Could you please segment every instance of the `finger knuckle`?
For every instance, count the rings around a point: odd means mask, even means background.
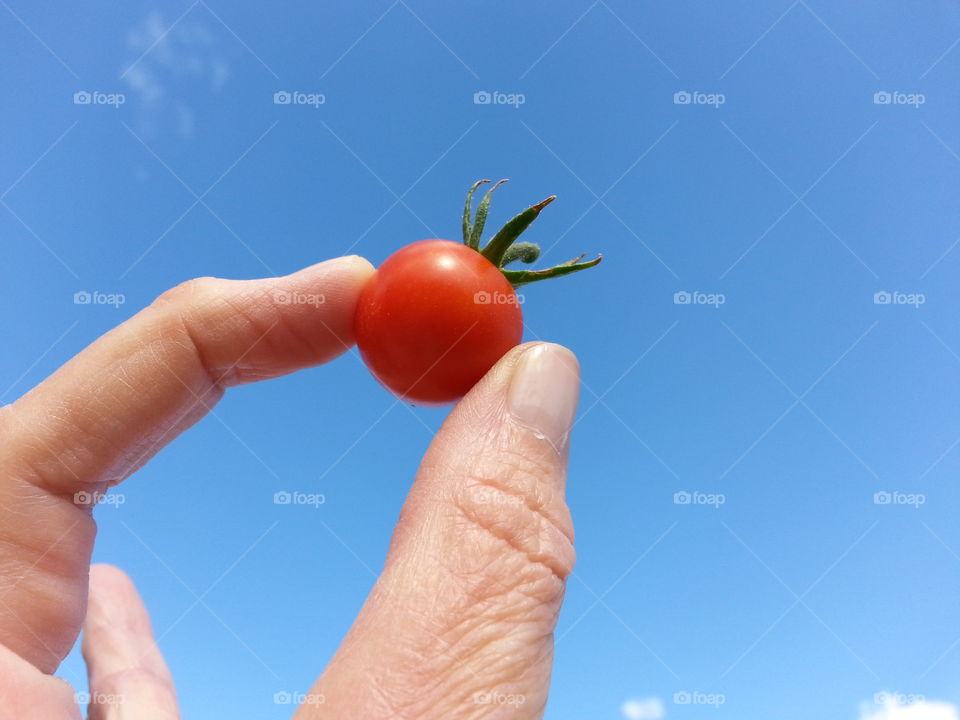
[[[214,290],[219,281],[212,277],[199,277],[184,281],[165,291],[157,297],[153,304],[154,308],[170,308],[183,309],[210,295]]]
[[[535,579],[534,587],[546,586],[549,594],[554,594],[572,570],[575,557],[569,512],[560,494],[538,464],[526,456],[500,456],[500,468],[494,474],[476,473],[459,482],[454,501],[461,531],[470,540],[464,547],[475,548],[473,553],[464,553],[460,555],[461,570],[466,574],[479,574],[490,583],[491,576],[498,576],[515,585],[529,587],[526,583]]]

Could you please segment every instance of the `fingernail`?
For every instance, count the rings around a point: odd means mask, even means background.
[[[579,367],[575,356],[569,350],[557,344],[543,343],[526,350],[520,357],[508,391],[507,408],[515,420],[546,439],[559,451],[566,444],[577,406],[579,390]]]

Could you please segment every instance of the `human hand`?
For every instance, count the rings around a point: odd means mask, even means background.
[[[274,377],[329,361],[353,346],[352,320],[357,294],[374,269],[360,257],[331,260],[282,278],[242,281],[203,278],[180,285],[91,345],[15,403],[0,408],[0,706],[0,720],[81,718],[71,687],[52,674],[73,645],[82,626],[91,697],[90,719],[165,720],[178,717],[173,681],[152,635],[148,616],[130,580],[116,567],[89,565],[96,531],[89,504],[75,502],[76,493],[101,494],[139,468],[160,448],[203,416],[231,385]],[[427,452],[401,514],[382,573],[343,644],[296,713],[297,720],[386,717],[419,718],[540,718],[545,705],[552,661],[553,632],[574,557],[572,524],[564,499],[567,440],[577,402],[578,368],[574,355],[560,346],[535,342],[511,350],[449,415]],[[323,293],[326,302],[318,305],[276,303],[275,292]]]

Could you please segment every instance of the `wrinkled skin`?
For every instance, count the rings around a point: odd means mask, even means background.
[[[328,261],[286,277],[242,282],[204,278],[181,284],[76,356],[40,385],[0,411],[0,720],[81,718],[71,687],[52,675],[84,627],[83,647],[92,695],[102,700],[90,706],[91,719],[167,720],[179,717],[172,678],[154,640],[148,615],[131,581],[117,567],[89,565],[96,530],[89,506],[73,502],[77,491],[101,492],[125,479],[170,440],[202,417],[231,385],[273,377],[332,360],[353,345],[352,319],[359,291],[374,270],[364,259],[352,257]],[[574,558],[570,517],[563,499],[567,436],[576,402],[578,371],[574,356],[559,346],[537,343],[513,348],[455,408],[430,446],[402,512],[382,574],[345,641],[294,715],[299,720],[318,718],[541,718],[548,691],[555,623]],[[323,304],[277,303],[276,292],[324,293]]]

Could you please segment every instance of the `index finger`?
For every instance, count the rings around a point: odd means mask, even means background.
[[[353,256],[324,262],[286,277],[243,281],[203,278],[190,281],[166,292],[146,309],[96,341],[14,404],[0,408],[0,501],[0,642],[47,672],[52,672],[72,646],[83,618],[89,563],[95,530],[88,506],[74,502],[75,497],[93,497],[125,478],[169,441],[204,415],[231,385],[274,377],[331,360],[353,346],[352,322],[357,296],[374,269],[366,260]]]

